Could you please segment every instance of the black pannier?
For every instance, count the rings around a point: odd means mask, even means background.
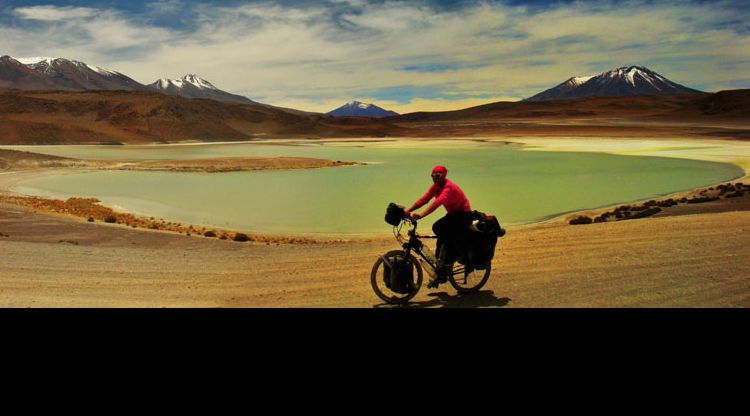
[[[384,264],[384,280],[387,287],[395,293],[404,294],[410,293],[414,287],[414,267],[411,261],[404,258],[403,255],[393,255],[386,258]]]
[[[387,208],[385,217],[385,221],[389,224],[397,227],[405,216],[405,207],[394,203],[390,203]]]
[[[470,263],[474,269],[481,270],[486,269],[489,265],[494,256],[496,246],[498,238],[505,235],[505,231],[500,225],[498,219],[494,216],[490,216],[474,210],[473,215],[473,219],[477,221],[474,227],[470,228],[468,241],[469,243],[468,254]]]

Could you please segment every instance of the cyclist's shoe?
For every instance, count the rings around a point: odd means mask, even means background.
[[[436,279],[438,283],[445,283],[448,281],[448,277],[451,272],[452,272],[452,265],[447,265],[449,266],[443,266],[438,268],[437,270],[437,274]]]
[[[436,288],[443,283],[447,283],[448,279],[448,273],[450,269],[443,268],[437,270],[437,274],[434,275],[430,272],[430,279],[426,286],[429,288]]]

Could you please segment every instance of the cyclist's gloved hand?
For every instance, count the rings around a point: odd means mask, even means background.
[[[412,219],[415,220],[421,219],[423,217],[420,214],[416,213],[412,213],[411,216]]]

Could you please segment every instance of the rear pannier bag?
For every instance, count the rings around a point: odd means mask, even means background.
[[[477,231],[472,230],[470,233],[468,254],[469,256],[469,261],[473,268],[477,270],[483,270],[487,268],[493,258],[498,237]]]
[[[468,252],[470,264],[477,270],[483,270],[487,268],[493,259],[498,238],[505,235],[505,231],[500,225],[498,219],[494,216],[490,216],[474,210],[473,218],[477,221],[474,227],[470,230],[469,237],[469,247]]]
[[[414,287],[414,267],[411,261],[407,259],[405,259],[403,255],[393,255],[385,259],[384,266],[384,280],[387,287],[395,293],[404,294],[410,293]]]

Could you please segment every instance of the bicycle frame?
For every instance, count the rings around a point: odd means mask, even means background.
[[[424,244],[420,238],[438,238],[433,235],[419,235],[416,233],[417,225],[417,221],[409,219],[404,219],[399,227],[394,227],[394,233],[396,238],[401,244],[407,256],[413,251],[422,258],[425,262],[433,271],[437,272],[437,258],[434,264],[429,257],[425,256],[422,250]],[[414,226],[406,232],[410,239],[406,240],[405,241],[400,232],[401,228],[405,222],[409,222]],[[462,265],[451,270],[454,276],[464,273],[466,267]]]

